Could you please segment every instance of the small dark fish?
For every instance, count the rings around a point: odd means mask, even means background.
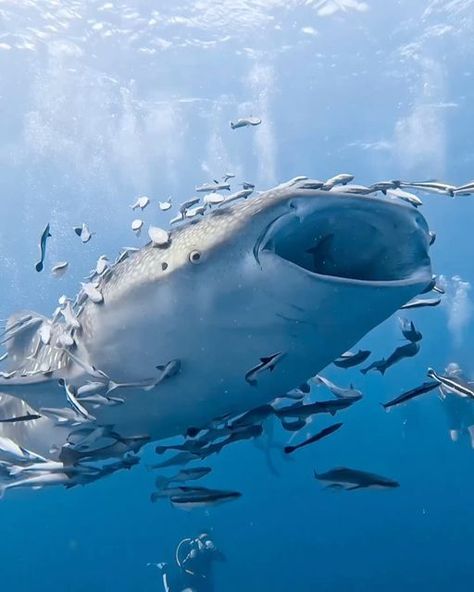
[[[240,118],[235,122],[230,121],[230,125],[231,129],[237,129],[243,127],[255,126],[260,125],[262,121],[260,118],[251,116],[251,117],[244,118]]]
[[[397,180],[390,180],[388,181],[384,181],[375,183],[370,186],[370,189],[375,192],[376,191],[380,191],[385,195],[387,194],[387,190],[395,189],[400,188],[401,181]]]
[[[297,404],[290,406],[281,408],[275,411],[275,414],[279,417],[289,417],[306,418],[319,413],[329,413],[334,416],[339,411],[347,408],[351,406],[362,398],[361,396],[354,396],[349,398],[324,401],[319,401],[307,404]]]
[[[187,440],[181,444],[156,446],[155,452],[160,455],[172,450],[177,451],[181,451],[192,452],[199,449],[200,446],[198,440]],[[204,443],[202,446],[206,444]]]
[[[41,272],[44,267],[44,261],[46,253],[46,247],[47,239],[52,236],[50,233],[50,227],[49,223],[48,223],[42,233],[39,245],[40,251],[40,260],[35,266],[36,272]]]
[[[262,435],[263,431],[263,427],[259,424],[254,425],[242,426],[242,428],[230,434],[229,437],[222,443],[225,445],[236,442],[242,440],[246,440],[258,437]]]
[[[244,190],[254,189],[255,187],[255,185],[251,183],[245,182],[241,184]]]
[[[406,304],[400,307],[400,309],[406,309],[426,307],[433,307],[438,306],[441,302],[441,298],[437,298],[433,299],[418,299],[412,300]]]
[[[149,468],[156,469],[179,465],[184,465],[192,461],[196,460],[200,458],[197,454],[187,451],[183,451],[174,456],[166,461],[158,464],[153,465]]]
[[[415,356],[419,351],[420,347],[418,343],[414,342],[410,342],[395,349],[393,353],[386,359],[379,360],[374,362],[369,366],[367,368],[361,369],[361,373],[365,374],[372,369],[379,371],[383,375],[387,369],[403,359],[406,358]]]
[[[343,354],[333,362],[335,366],[346,369],[357,365],[362,363],[370,356],[371,352],[368,350],[359,350],[357,353],[347,352]]]
[[[169,484],[174,483],[186,482],[190,480],[198,480],[202,478],[210,473],[212,469],[209,467],[197,467],[193,468],[188,468],[183,469],[177,474],[171,477],[159,476],[156,479],[155,483],[157,487],[161,489],[165,489]]]
[[[367,367],[360,370],[361,373],[365,375],[366,374],[371,370],[376,370],[381,371],[381,369],[385,367],[386,361],[383,357],[381,360],[377,360],[373,362],[368,366]]]
[[[229,423],[229,427],[232,429],[237,427],[253,425],[266,419],[270,415],[274,413],[274,410],[272,406],[268,404],[266,404],[253,409],[247,412],[233,420]]]
[[[427,372],[428,377],[432,378],[433,380],[437,381],[438,385],[441,384],[444,388],[453,393],[465,398],[469,398],[474,399],[474,389],[471,387],[464,381],[452,376],[443,376],[438,374],[430,367]]]
[[[156,367],[161,373],[159,380],[155,382],[153,386],[155,386],[164,380],[176,376],[180,372],[181,368],[181,361],[178,359],[170,360],[170,361],[163,365],[157,365]]]
[[[199,450],[197,454],[199,455],[195,457],[203,460],[211,456],[211,455],[220,453],[225,446],[229,442],[225,441],[221,441],[223,442],[212,443],[206,446]]]
[[[224,190],[230,191],[230,184],[226,183],[219,183],[215,181],[212,183],[205,183],[195,188],[196,192],[214,192]],[[199,198],[197,201],[193,201],[193,205],[199,201]],[[182,211],[182,205],[179,210]],[[189,204],[187,208],[191,207]]]
[[[153,492],[150,497],[151,502],[154,503],[160,499],[168,499],[172,496],[177,495],[187,494],[193,492],[202,491],[206,491],[206,488],[202,487],[190,486],[172,486],[168,487],[165,483],[164,487],[158,486],[160,491]]]
[[[0,423],[12,423],[30,421],[32,420],[41,418],[43,416],[36,414],[29,414],[29,413],[25,415],[12,418],[4,419],[0,419]]]
[[[179,474],[169,480],[172,482],[184,481],[191,480],[197,480],[202,478],[210,473],[212,469],[209,467],[196,467],[192,468],[186,468],[181,470]]]
[[[338,467],[323,473],[318,473],[314,470],[314,476],[317,480],[329,483],[329,487],[338,486],[346,491],[366,488],[398,488],[400,484],[396,481],[379,475],[359,470],[343,467]]]
[[[298,449],[313,443],[322,439],[328,436],[338,430],[343,424],[340,422],[323,429],[303,442],[297,445],[285,446],[284,451],[287,455],[291,453]]]
[[[240,199],[245,199],[250,196],[253,192],[253,190],[251,189],[244,189],[242,190],[234,193],[230,195],[225,199],[219,203],[219,206],[224,205],[226,205],[232,202],[236,201]]]
[[[82,242],[86,243],[90,241],[94,233],[91,232],[86,224],[83,223],[81,226],[75,227],[73,228],[76,235],[80,237]]]
[[[400,327],[403,335],[406,339],[412,343],[418,342],[422,340],[422,336],[421,332],[417,330],[413,322],[406,319],[400,318]]]
[[[267,370],[273,371],[277,363],[284,357],[284,353],[279,352],[274,354],[260,358],[260,363],[248,371],[245,375],[245,380],[254,387],[257,383],[257,375],[263,371],[269,369]]]
[[[218,505],[218,504],[237,499],[241,497],[241,493],[234,491],[205,489],[203,490],[197,490],[186,493],[171,496],[170,501],[173,506],[183,509],[192,509],[198,507],[204,507]]]
[[[316,375],[313,379],[314,381],[324,385],[334,396],[340,399],[344,399],[358,397],[359,399],[362,395],[362,392],[356,389],[354,389],[351,383],[350,388],[346,388],[340,387],[333,383],[327,379],[320,375]]]
[[[415,356],[419,351],[420,347],[418,343],[414,342],[410,342],[410,343],[400,346],[394,350],[394,351],[388,358],[383,366],[377,369],[383,375],[387,369],[403,359],[406,358]]]
[[[412,399],[421,395],[429,392],[433,390],[439,386],[439,381],[432,381],[430,382],[424,382],[423,384],[403,393],[394,399],[386,403],[382,403],[383,408],[386,410],[390,409],[390,408],[406,402]]]

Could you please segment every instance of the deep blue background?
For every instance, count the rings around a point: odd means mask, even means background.
[[[141,244],[130,231],[130,204],[143,192],[155,201],[143,214],[147,222],[165,223],[168,218],[155,204],[170,193],[178,203],[192,195],[194,185],[231,171],[262,189],[301,173],[323,179],[339,172],[352,172],[362,184],[389,178],[441,178],[458,184],[474,178],[472,135],[474,5],[468,0],[453,2],[414,0],[314,2],[295,0],[190,0],[178,2],[79,2],[3,3],[0,63],[0,318],[26,307],[50,314],[60,293],[74,294],[81,279],[104,251],[113,257],[121,246]],[[219,591],[407,590],[472,590],[474,453],[467,438],[451,443],[441,402],[435,394],[386,414],[378,404],[423,381],[428,365],[441,370],[454,359],[474,376],[470,295],[461,305],[450,283],[450,296],[441,307],[410,314],[424,335],[420,355],[388,371],[385,377],[328,369],[325,375],[345,385],[352,382],[366,394],[363,402],[343,414],[344,428],[334,436],[287,459],[273,452],[280,476],[271,475],[261,452],[251,444],[238,444],[216,457],[208,484],[238,489],[245,495],[234,504],[188,513],[148,502],[154,476],[144,466],[81,489],[9,493],[0,505],[1,588],[10,591],[149,591],[161,589],[157,570],[145,567],[148,561],[170,560],[179,539],[209,529],[229,560],[218,568]],[[425,196],[423,212],[438,237],[432,251],[434,270],[449,279],[456,274],[473,283],[473,200]],[[322,470],[341,464],[384,474],[401,482],[398,491],[325,492],[312,477],[313,467]],[[48,220],[53,228],[47,263],[68,259],[71,268],[62,281],[34,273],[38,237]],[[382,357],[401,342],[395,318],[373,332],[361,343]],[[263,118],[259,129],[230,131],[228,120],[252,113]],[[97,235],[83,246],[70,228],[86,220]],[[447,324],[462,304],[465,320],[457,333]]]

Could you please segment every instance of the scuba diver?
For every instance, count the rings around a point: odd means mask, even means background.
[[[474,449],[474,402],[469,398],[460,397],[441,385],[440,387],[441,397],[448,421],[448,425],[450,437],[453,442],[459,441],[459,435],[466,432],[469,436],[471,445]],[[445,376],[454,378],[461,382],[469,383],[458,363],[449,363],[445,371]]]
[[[215,545],[207,533],[203,533],[193,539],[189,538],[183,539],[177,546],[175,554],[177,568],[166,563],[155,564],[162,572],[163,592],[215,592],[213,566],[214,561],[225,561],[225,556]]]

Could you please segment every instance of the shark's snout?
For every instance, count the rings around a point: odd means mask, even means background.
[[[288,211],[272,223],[266,230],[260,242],[260,250],[273,255],[298,268],[304,273],[337,281],[389,285],[431,282],[428,229],[424,218],[414,207],[393,200],[342,195],[326,192],[319,196],[293,198],[288,203]]]

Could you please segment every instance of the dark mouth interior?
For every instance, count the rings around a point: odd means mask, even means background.
[[[395,212],[393,216],[383,216],[379,213],[338,208],[332,212],[316,212],[302,221],[295,217],[290,220],[274,234],[265,247],[285,259],[313,273],[328,276],[365,281],[393,281],[402,280],[410,277],[423,266],[430,264],[426,249],[426,240],[419,228],[409,224]]]

